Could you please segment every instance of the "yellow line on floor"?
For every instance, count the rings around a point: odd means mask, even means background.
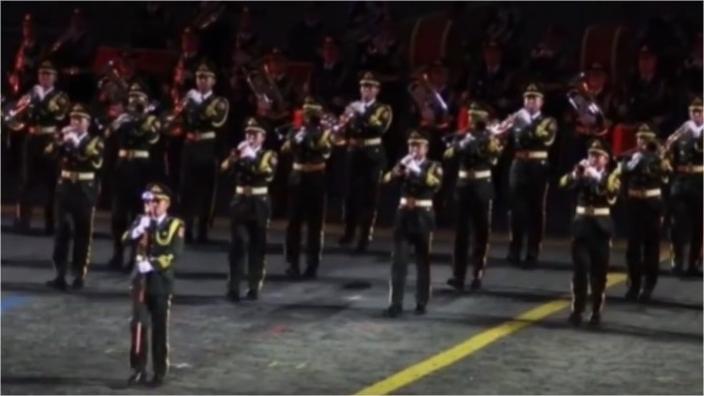
[[[389,394],[423,378],[435,372],[451,365],[465,358],[499,340],[566,308],[570,306],[570,301],[564,297],[541,305],[525,312],[509,321],[484,331],[450,348],[411,366],[358,392],[359,395],[382,395]],[[620,273],[611,273],[608,277],[607,288],[625,281],[627,275]]]

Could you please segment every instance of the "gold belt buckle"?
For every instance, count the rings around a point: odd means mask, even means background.
[[[413,198],[407,198],[406,201],[406,206],[411,209],[415,208],[416,204],[416,200]]]
[[[252,187],[250,186],[247,186],[243,187],[243,194],[248,196],[251,195],[252,195]]]
[[[77,182],[79,178],[79,174],[76,172],[71,172],[70,175],[70,180],[74,183],[76,183]]]

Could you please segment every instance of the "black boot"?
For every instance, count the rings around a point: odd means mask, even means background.
[[[419,302],[416,307],[414,313],[417,315],[424,315],[426,312],[426,305],[424,304],[420,304]]]
[[[647,287],[643,289],[641,293],[638,297],[638,301],[641,303],[646,303],[650,302],[652,293],[653,292],[653,288],[652,288]]]
[[[568,322],[572,324],[574,326],[580,326],[582,321],[582,317],[580,313],[576,312],[572,312],[569,316],[568,318]]]
[[[142,371],[138,370],[132,373],[129,378],[127,382],[128,386],[143,385],[147,383],[147,375],[146,371]]]
[[[58,276],[54,279],[46,282],[47,286],[58,290],[65,291],[67,290],[68,286],[68,285],[64,277]]]
[[[482,285],[482,282],[480,278],[474,278],[471,283],[470,285],[470,289],[474,291],[481,289]]]
[[[258,291],[250,289],[247,293],[245,297],[249,300],[255,301],[253,300],[258,300]]]
[[[73,281],[71,286],[73,290],[79,290],[83,289],[84,285],[84,279],[81,277],[76,277]]]
[[[285,272],[288,277],[294,280],[296,280],[300,279],[301,275],[298,265],[290,265],[290,266]]]
[[[403,310],[401,306],[399,305],[393,304],[387,308],[384,312],[385,317],[393,318],[397,317],[401,315]]]
[[[456,291],[461,292],[464,290],[464,283],[460,280],[457,278],[453,277],[453,278],[448,279],[446,283],[450,286]]]
[[[592,326],[599,326],[601,323],[601,317],[600,313],[596,312],[593,312],[589,320],[589,325]]]
[[[636,301],[638,297],[638,289],[632,287],[630,288],[629,288],[624,297],[626,301]]]

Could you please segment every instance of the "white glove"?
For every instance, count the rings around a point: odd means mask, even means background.
[[[193,101],[197,103],[201,103],[202,101],[202,97],[200,93],[196,90],[194,89],[190,89],[185,97],[189,100]]]
[[[241,156],[244,158],[255,158],[256,154],[255,150],[253,150],[250,146],[246,146],[242,152]]]
[[[598,181],[601,179],[602,173],[598,171],[593,167],[589,167],[585,169],[585,176],[594,179]]]
[[[295,134],[294,139],[296,142],[300,144],[303,141],[305,137],[305,133],[303,129],[300,130]]]
[[[150,264],[148,260],[141,260],[137,261],[137,271],[141,274],[145,274],[150,272],[154,270],[153,266]]]
[[[406,167],[410,172],[417,174],[421,173],[421,169],[417,161],[412,160]]]
[[[642,158],[642,154],[641,152],[637,152],[632,156],[631,160],[629,160],[626,166],[627,166],[628,170],[633,170],[638,164]]]
[[[364,103],[360,101],[359,101],[351,103],[351,106],[354,112],[361,114],[364,112]]]
[[[406,156],[400,161],[400,163],[402,166],[407,167],[413,160],[413,158],[410,154]]]
[[[139,224],[132,230],[131,235],[132,239],[136,239],[138,238],[146,232],[150,224],[151,220],[148,216],[142,214]]]
[[[474,140],[475,140],[475,138],[472,134],[468,133],[460,142],[459,144],[461,148],[465,148],[468,144]]]

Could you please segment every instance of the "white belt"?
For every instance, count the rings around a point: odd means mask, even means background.
[[[519,159],[547,159],[548,157],[548,152],[546,151],[538,151],[524,150],[520,150],[515,153],[515,157]]]
[[[704,166],[700,165],[681,165],[676,167],[676,171],[683,173],[703,173],[704,171]]]
[[[402,197],[400,201],[400,207],[411,208],[417,207],[424,208],[431,208],[433,204],[432,199],[417,199],[410,197]]]
[[[61,178],[70,180],[74,182],[79,181],[87,181],[95,179],[95,172],[77,172],[62,170],[61,173]]]
[[[298,163],[296,161],[293,165],[293,170],[295,170],[303,172],[313,172],[325,170],[326,166],[325,162],[319,163],[308,164],[304,163]]]
[[[377,138],[363,139],[352,138],[350,141],[351,145],[356,146],[372,146],[379,145],[382,143],[382,139],[378,137]]]
[[[120,149],[118,153],[118,157],[121,158],[125,158],[129,159],[136,158],[149,158],[149,151],[147,150],[134,150]]]
[[[42,135],[47,134],[52,134],[56,132],[58,130],[56,126],[33,126],[29,127],[31,135],[32,134]]]
[[[606,207],[591,207],[577,206],[576,211],[577,215],[596,216],[608,216],[610,213],[610,208]]]
[[[642,190],[634,189],[629,189],[628,191],[628,195],[629,197],[638,198],[645,198],[660,197],[661,195],[661,191],[660,187],[655,189],[640,189]]]
[[[198,141],[209,140],[215,139],[216,135],[215,131],[211,131],[207,132],[200,133],[194,132],[190,132],[190,135],[194,136],[194,141]]]
[[[246,195],[265,195],[268,193],[268,189],[266,186],[262,187],[241,186],[237,186],[236,188],[236,192],[237,194]]]
[[[490,178],[491,176],[491,170],[475,171],[460,170],[458,175],[460,179],[481,179]]]

